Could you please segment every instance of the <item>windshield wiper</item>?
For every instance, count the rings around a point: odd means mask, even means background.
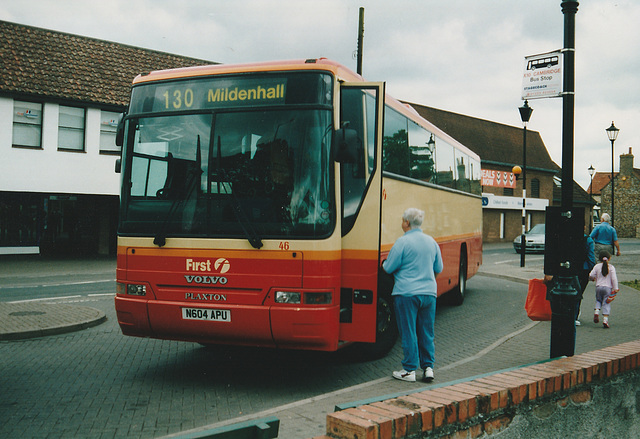
[[[251,246],[256,249],[263,247],[263,242],[257,233],[248,217],[242,208],[240,201],[235,192],[235,188],[231,186],[231,195],[233,199],[232,208],[235,216]],[[227,181],[230,181],[226,173],[226,170],[221,167],[221,139],[218,135],[217,150],[217,165],[216,169],[218,176],[223,178]],[[217,190],[220,194],[220,189]]]
[[[167,228],[176,211],[180,210],[187,199],[189,199],[198,183],[202,172],[201,165],[201,150],[200,137],[198,134],[197,139],[196,159],[195,161],[196,167],[192,167],[188,171],[188,180],[186,186],[187,190],[184,196],[179,196],[173,200],[169,210],[154,239],[153,243],[160,247],[164,246],[166,243]],[[171,160],[173,160],[171,153],[168,153],[168,172],[172,172],[171,167]]]

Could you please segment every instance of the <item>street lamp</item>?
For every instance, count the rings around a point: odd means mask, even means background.
[[[522,223],[521,246],[521,261],[520,266],[524,268],[525,264],[526,242],[525,236],[526,228],[526,155],[527,125],[530,119],[533,109],[528,105],[528,101],[525,99],[524,105],[518,108],[520,113],[521,119],[523,123],[523,163],[522,176],[523,188],[522,195],[523,199],[522,214]]]
[[[606,129],[607,135],[611,143],[611,225],[614,226],[614,143],[617,137],[620,130],[616,128],[613,121],[610,127]]]
[[[595,169],[591,164],[588,170],[590,177],[590,203],[593,202],[593,192],[592,181],[595,171]],[[593,206],[590,211],[589,232],[593,231],[592,230],[593,220]]]

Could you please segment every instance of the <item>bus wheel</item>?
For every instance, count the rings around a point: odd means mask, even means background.
[[[459,266],[458,283],[457,287],[450,293],[451,299],[451,304],[458,306],[463,304],[467,288],[467,257],[465,248],[463,247],[461,250]]]

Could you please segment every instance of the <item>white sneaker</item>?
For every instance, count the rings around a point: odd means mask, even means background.
[[[430,367],[428,367],[424,369],[424,374],[423,381],[425,382],[429,382],[433,381],[434,377],[434,372],[432,368]]]
[[[415,372],[416,371],[410,371],[410,372],[403,369],[402,370],[393,372],[393,378],[400,380],[414,382],[416,381]]]
[[[578,320],[575,321],[575,326],[580,326],[581,324],[582,323]]]

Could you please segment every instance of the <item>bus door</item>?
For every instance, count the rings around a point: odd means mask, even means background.
[[[384,101],[384,83],[359,83],[355,84],[341,83],[340,88],[340,127],[336,133],[335,152],[339,167],[342,242],[341,269],[340,341],[376,342],[377,291],[380,243],[382,168],[382,128]]]

